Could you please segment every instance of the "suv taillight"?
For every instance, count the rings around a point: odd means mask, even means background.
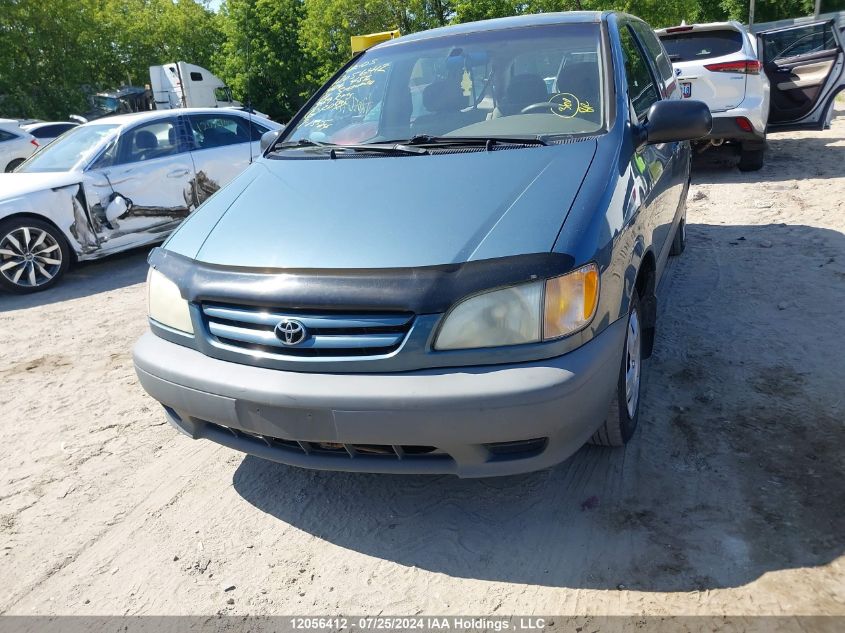
[[[762,65],[758,60],[742,60],[736,61],[704,65],[707,70],[715,72],[724,72],[750,74],[755,75],[760,73]]]
[[[37,148],[40,146],[37,140],[35,139],[33,139],[29,142]]]

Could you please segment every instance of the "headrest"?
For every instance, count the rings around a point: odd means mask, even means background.
[[[427,111],[436,113],[443,112],[455,112],[460,110],[468,105],[467,98],[463,94],[461,87],[458,83],[444,80],[438,80],[428,85],[423,92],[423,104]]]
[[[595,99],[598,95],[599,74],[597,64],[592,62],[578,62],[566,65],[559,73],[556,82],[556,90],[559,92],[568,92],[574,94],[580,98],[583,96],[588,99]]]
[[[498,105],[501,111],[507,114],[516,114],[527,106],[548,101],[549,97],[545,82],[539,75],[529,74],[521,74],[511,78],[503,98]]]
[[[146,130],[142,130],[135,133],[134,140],[136,148],[145,150],[158,148],[158,138],[151,132]]]

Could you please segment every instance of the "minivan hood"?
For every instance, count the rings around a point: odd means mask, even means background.
[[[413,156],[398,156],[327,159],[263,159],[209,201],[173,237],[165,248],[209,264],[255,268],[300,269],[399,268],[450,264],[522,254],[550,252],[598,146],[594,138],[552,146]],[[205,235],[190,235],[192,225]]]

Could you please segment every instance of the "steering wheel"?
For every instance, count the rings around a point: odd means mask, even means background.
[[[548,113],[552,113],[552,108],[556,107],[557,104],[547,101],[532,104],[527,106],[521,110],[521,114]]]

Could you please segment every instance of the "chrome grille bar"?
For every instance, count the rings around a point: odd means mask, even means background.
[[[207,333],[215,344],[233,350],[241,348],[247,353],[259,350],[267,353],[288,356],[329,356],[333,357],[389,354],[400,346],[410,330],[415,315],[403,313],[392,314],[374,313],[301,313],[282,309],[208,303],[201,306]],[[304,339],[293,345],[285,345],[275,331],[276,326],[286,321],[296,321],[306,330]]]
[[[404,333],[386,333],[384,334],[338,335],[314,335],[305,341],[297,345],[297,349],[343,349],[359,347],[367,348],[390,347],[399,343],[404,338]],[[251,344],[287,348],[271,330],[261,330],[237,327],[215,322],[209,322],[209,331],[217,337]]]
[[[296,319],[310,329],[339,329],[401,327],[407,325],[413,317],[409,315],[344,315],[340,316],[318,315],[302,315],[264,310],[259,308],[253,309],[247,309],[207,304],[203,306],[204,313],[209,317],[223,320],[261,325],[274,326],[282,320],[288,318]]]

